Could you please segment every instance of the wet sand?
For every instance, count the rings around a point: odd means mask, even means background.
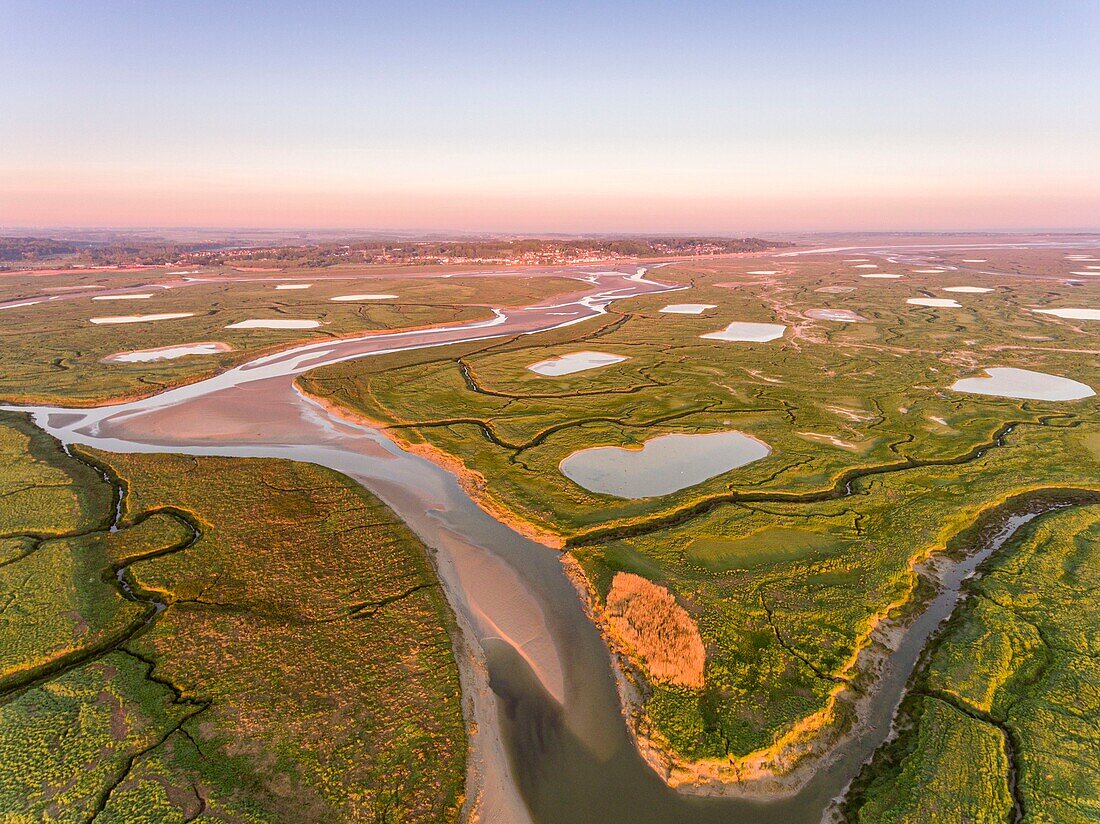
[[[103,358],[103,362],[112,363],[141,363],[165,360],[169,360],[192,355],[208,355],[233,351],[229,345],[222,342],[211,342],[170,345],[150,349],[129,351],[116,353]]]

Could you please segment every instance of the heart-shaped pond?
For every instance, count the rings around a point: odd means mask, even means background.
[[[564,475],[589,491],[632,499],[664,495],[702,482],[715,476],[766,457],[771,451],[767,444],[737,431],[705,434],[669,434],[656,437],[645,442],[641,448],[595,447],[574,452],[560,463],[559,468]]]

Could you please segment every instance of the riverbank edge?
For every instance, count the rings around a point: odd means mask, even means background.
[[[932,657],[943,640],[962,619],[961,608],[973,595],[973,583],[979,580],[1007,554],[1014,552],[1025,536],[1018,529],[1003,545],[980,563],[972,577],[963,580],[959,589],[960,596],[950,614],[929,636],[907,681],[887,737],[868,758],[841,795],[835,799],[831,810],[839,820],[848,821],[865,797],[866,790],[885,766],[874,767],[881,756],[887,755],[916,731],[912,718],[913,702],[928,672]],[[1021,527],[1033,527],[1038,520],[1062,509],[1100,505],[1100,490],[1075,487],[1052,487],[1014,497],[1001,507],[999,515],[985,524],[976,526],[971,543],[982,543],[1010,517],[1034,513],[1036,518]],[[958,551],[949,549],[940,558],[958,560]],[[1019,508],[1009,509],[1013,503],[1021,503]],[[940,560],[934,557],[929,563]]]
[[[425,550],[436,576],[444,590],[452,623],[448,627],[452,642],[452,650],[459,672],[462,710],[467,736],[465,799],[459,814],[461,824],[475,824],[483,819],[483,804],[486,792],[485,773],[492,771],[486,766],[494,760],[506,773],[511,770],[503,743],[497,735],[482,730],[477,718],[477,702],[475,695],[491,694],[488,667],[483,651],[472,640],[476,635],[469,623],[452,604],[462,597],[452,589],[452,578],[441,570],[445,558],[437,549],[425,544]],[[384,432],[401,449],[429,460],[454,476],[478,506],[482,506],[481,497],[474,497],[459,469],[465,469],[460,462],[439,450],[417,450],[415,445],[394,437],[385,425],[308,391],[295,378],[294,389],[307,401],[320,407],[336,419]],[[513,792],[502,796],[509,820],[518,824],[531,821],[529,812],[519,795]],[[495,518],[493,511],[487,510]]]
[[[821,770],[837,759],[836,746],[853,737],[866,722],[867,706],[875,693],[878,677],[905,631],[942,589],[943,574],[956,562],[976,553],[1013,516],[1045,510],[1053,505],[1077,505],[1100,502],[1100,488],[1037,487],[1005,494],[978,512],[974,520],[939,545],[927,546],[909,559],[910,585],[904,596],[872,615],[866,632],[859,638],[852,656],[836,676],[841,679],[820,710],[795,722],[772,746],[732,759],[685,760],[677,755],[644,709],[648,680],[643,667],[615,635],[600,600],[579,562],[567,552],[560,555],[567,576],[577,590],[585,611],[608,646],[624,719],[634,745],[647,764],[671,787],[687,795],[741,798],[764,801],[793,796]],[[903,701],[916,669],[908,678]],[[934,642],[935,633],[924,645]]]
[[[308,389],[296,378],[294,382],[295,390],[309,401],[321,407],[334,417],[348,421],[353,424],[381,431],[403,451],[424,458],[455,477],[461,488],[484,512],[522,536],[555,550],[563,550],[565,543],[563,536],[542,529],[497,502],[487,491],[488,483],[484,475],[468,467],[457,457],[426,442],[414,442],[401,435],[399,430],[394,429],[392,423],[374,419]]]

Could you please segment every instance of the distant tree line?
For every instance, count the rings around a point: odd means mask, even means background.
[[[56,240],[48,238],[28,237],[0,237],[0,261],[19,261],[26,260],[33,261],[54,258],[64,255],[70,255],[82,250],[88,244]]]

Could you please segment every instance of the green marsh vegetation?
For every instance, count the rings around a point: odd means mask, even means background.
[[[19,415],[0,418],[0,450],[5,464],[0,505],[0,741],[0,810],[7,821],[71,820],[96,815],[104,820],[186,820],[202,815],[230,821],[453,820],[463,800],[466,744],[448,610],[422,546],[386,508],[349,480],[315,466],[273,460],[108,454],[75,449],[73,458]],[[116,487],[122,494],[118,527],[113,531]]]
[[[0,276],[0,301],[55,295],[66,298],[0,310],[0,402],[85,406],[154,394],[164,388],[205,378],[258,356],[297,344],[368,333],[483,320],[492,317],[489,305],[522,305],[555,295],[579,291],[585,284],[563,277],[463,278],[459,272],[448,278],[406,278],[349,270],[290,270],[273,275],[249,275],[229,270],[221,277],[272,277],[264,282],[218,281],[219,273],[200,274],[215,281],[163,289],[155,284],[181,280],[157,269],[146,272],[99,272],[35,277],[11,274]],[[202,342],[223,342],[233,351],[138,363],[103,363],[112,354]],[[91,296],[76,298],[48,289],[103,286],[107,290],[148,285],[138,293],[153,293],[151,298],[131,300],[93,300]],[[226,325],[250,319],[316,320],[322,325],[314,329],[226,329]],[[133,323],[96,325],[89,318],[163,313],[194,313],[189,317]],[[396,294],[396,299],[333,303],[332,296],[365,293]],[[276,290],[275,285],[326,277],[305,290]]]
[[[902,710],[899,737],[880,751],[858,780],[846,806],[848,819],[863,822],[913,822],[944,820],[1013,821],[1017,812],[1029,820],[1067,823],[1095,821],[1100,814],[1100,671],[1096,658],[1100,616],[1094,592],[1100,569],[1100,506],[1088,506],[1042,515],[988,563],[985,575],[969,587],[970,596],[930,648],[925,666],[916,676]]]
[[[325,367],[299,379],[305,390],[383,424],[402,442],[436,451],[465,465],[467,486],[493,508],[560,539],[582,566],[599,600],[605,598],[616,571],[634,572],[672,590],[697,623],[707,648],[706,687],[698,691],[646,684],[644,730],[681,760],[734,761],[769,750],[808,727],[845,724],[849,710],[833,697],[855,679],[853,661],[879,619],[910,604],[919,586],[913,562],[954,542],[986,511],[1040,489],[1100,489],[1098,399],[1056,403],[963,395],[947,387],[987,366],[1011,365],[1099,384],[1094,333],[1079,325],[1051,322],[1027,309],[1083,299],[1052,280],[964,273],[920,274],[878,259],[879,271],[905,273],[900,280],[872,280],[835,260],[777,259],[770,261],[716,261],[662,268],[654,276],[694,287],[671,298],[718,305],[699,316],[662,315],[667,293],[614,303],[604,317],[541,335],[389,356]],[[633,500],[589,493],[560,474],[558,464],[578,448],[638,445],[659,434],[739,430],[772,446],[769,457],[667,496]],[[583,349],[629,357],[616,365],[549,379],[526,370],[534,362]],[[784,323],[786,336],[770,343],[718,342],[698,338],[733,321]],[[962,309],[908,307],[906,298],[966,283],[994,287],[993,293],[959,296]],[[869,320],[866,324],[808,320],[804,312],[814,308],[852,309]],[[846,294],[816,291],[838,285],[855,288]],[[746,274],[779,269],[776,277]]]

